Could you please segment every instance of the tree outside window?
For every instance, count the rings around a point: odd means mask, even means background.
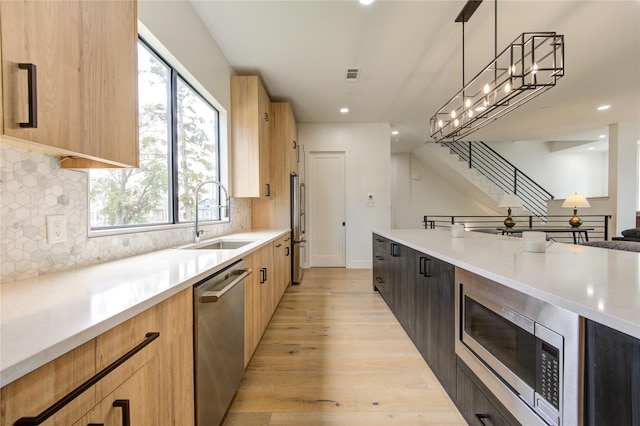
[[[138,83],[140,168],[134,169],[90,170],[90,224],[92,229],[139,226],[193,221],[196,203],[194,196],[195,188],[203,181],[219,179],[218,111],[205,100],[167,64],[141,41],[138,46]],[[198,202],[200,218],[206,220],[219,220],[220,190],[208,185],[202,189]]]

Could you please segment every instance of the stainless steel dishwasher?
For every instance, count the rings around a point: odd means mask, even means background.
[[[242,378],[244,370],[244,280],[251,273],[251,269],[246,269],[242,260],[194,285],[194,332],[196,411],[196,425],[201,426],[219,425],[227,410]]]

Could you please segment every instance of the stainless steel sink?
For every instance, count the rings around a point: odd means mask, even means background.
[[[182,249],[196,249],[219,250],[230,250],[237,249],[254,242],[254,240],[235,240],[221,239],[217,239],[212,241],[207,241],[196,244],[180,247]]]

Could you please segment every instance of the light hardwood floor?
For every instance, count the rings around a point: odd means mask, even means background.
[[[284,425],[308,426],[323,425],[359,426],[398,425],[467,425],[385,303],[371,288],[371,270],[317,268],[306,270],[302,283],[287,290],[248,367],[223,426]]]

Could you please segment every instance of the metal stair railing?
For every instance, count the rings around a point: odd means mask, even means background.
[[[468,163],[469,168],[474,168],[499,188],[507,193],[514,194],[520,199],[524,207],[534,215],[541,218],[546,217],[547,209],[547,201],[555,197],[507,160],[483,142],[479,141],[470,142],[456,141],[453,142],[441,142],[442,145],[448,147],[452,153],[457,154],[459,158]]]
[[[504,228],[503,222],[506,216],[474,215],[454,215],[450,216],[442,215],[432,215],[428,216],[423,216],[423,224],[425,229],[449,229],[453,223],[457,223],[464,224],[466,230],[490,233],[495,234],[499,234],[498,229]],[[528,228],[535,230],[537,226],[546,227],[550,226],[559,227],[567,227],[567,233],[554,234],[553,239],[558,242],[571,242],[572,238],[569,222],[571,215],[556,215],[541,217],[531,215],[527,216],[511,216],[516,222],[516,227],[521,228]],[[589,239],[595,241],[602,240],[606,241],[609,240],[609,221],[612,215],[582,215],[581,213],[580,218],[584,221],[580,228],[594,228],[589,233]]]

